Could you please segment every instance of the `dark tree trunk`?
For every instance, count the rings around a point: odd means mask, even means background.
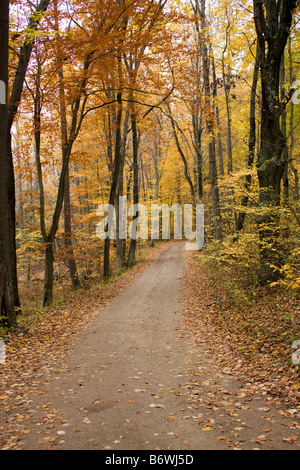
[[[14,302],[16,307],[20,307],[20,302],[18,285],[17,268],[16,243],[16,206],[15,187],[15,183],[12,148],[11,135],[9,130],[7,137],[8,142],[7,153],[8,160],[7,161],[8,172],[7,177],[8,199],[8,209],[9,225],[10,247],[10,266],[11,276],[13,288],[13,294]]]
[[[72,235],[71,208],[70,181],[70,176],[69,165],[66,171],[65,179],[64,198],[64,242],[66,254],[66,259],[71,280],[73,289],[75,290],[79,289],[81,285],[77,269],[76,261],[73,248]],[[61,135],[62,157],[64,160],[64,148],[66,147],[68,138],[67,125],[67,118],[65,97],[64,76],[62,64],[59,64],[60,68],[58,72],[59,78],[60,109],[61,121]],[[56,25],[56,29],[58,32],[58,22]],[[58,56],[60,51],[58,49]]]
[[[54,277],[53,273],[54,257],[54,242],[51,236],[49,236],[45,247],[45,258],[44,281],[44,291],[43,306],[45,307],[51,305],[53,301],[53,293]]]
[[[11,263],[15,239],[12,235],[9,205],[9,180],[11,161],[9,157],[8,126],[7,89],[8,85],[8,47],[9,25],[9,4],[8,0],[0,0],[0,84],[1,88],[0,115],[0,197],[1,204],[0,207],[0,309],[0,314],[4,321],[10,328],[16,326],[15,298],[15,287],[13,281],[14,278]]]
[[[280,101],[280,73],[281,63],[291,26],[293,14],[296,4],[296,0],[274,1],[266,1],[264,10],[261,0],[253,0],[256,31],[260,48],[260,63],[262,98],[261,121],[260,150],[258,155],[257,166],[259,185],[259,214],[257,218],[260,244],[260,256],[259,283],[264,284],[278,280],[280,276],[280,268],[284,261],[284,247],[280,241],[279,214],[281,182],[287,162],[284,152],[286,141],[282,133],[280,123],[280,117],[288,100]]]
[[[13,161],[12,155],[11,130],[20,102],[27,69],[31,55],[34,42],[34,33],[37,29],[42,16],[39,14],[47,10],[50,0],[41,0],[37,7],[35,12],[30,19],[27,28],[27,35],[19,53],[19,61],[13,84],[11,95],[9,101],[8,126],[7,131],[8,149],[7,147],[8,165],[8,172],[7,176],[9,197],[9,204],[8,208],[9,220],[10,252],[10,264],[9,268],[13,285],[14,297],[14,302],[17,307],[20,307],[20,302],[18,289],[17,268],[16,245],[16,229],[15,206],[15,187]]]
[[[123,271],[125,264],[125,255],[126,239],[122,239],[119,232],[120,228],[119,219],[119,197],[124,195],[124,168],[125,160],[126,146],[128,130],[128,123],[130,115],[130,112],[127,110],[124,121],[123,129],[123,133],[120,158],[120,164],[119,175],[117,196],[116,207],[116,217],[117,221],[116,226],[117,230],[116,251],[116,266],[117,272]]]
[[[195,113],[192,117],[193,131],[194,141],[195,155],[196,169],[195,167],[196,178],[195,185],[199,199],[203,199],[203,166],[202,143],[202,124],[199,119],[198,108]]]
[[[73,248],[72,235],[71,210],[70,186],[69,171],[69,166],[66,172],[65,184],[64,201],[64,242],[65,246],[67,263],[73,289],[76,290],[80,288],[81,286],[80,280],[78,274],[76,261]]]
[[[121,146],[121,132],[122,110],[122,93],[119,92],[117,96],[118,106],[116,125],[115,151],[114,166],[111,186],[109,200],[109,204],[113,206],[115,204],[115,200],[117,192],[117,187],[119,179],[120,164]],[[103,274],[105,279],[109,278],[110,274],[110,237],[106,236],[104,243],[104,269]]]
[[[210,98],[210,87],[209,66],[207,46],[203,40],[202,49],[203,71],[203,75],[205,98],[207,108],[207,112],[209,115],[206,122],[208,135],[211,137],[208,145],[209,161],[209,176],[211,189],[212,207],[213,216],[214,234],[216,240],[222,240],[223,236],[222,233],[220,204],[218,180],[216,160],[216,151],[215,134],[213,110],[211,107]],[[206,27],[205,4],[205,0],[201,0],[201,28],[204,33]]]

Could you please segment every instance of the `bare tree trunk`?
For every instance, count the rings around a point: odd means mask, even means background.
[[[295,186],[294,193],[294,199],[299,201],[299,176],[298,171],[295,167],[293,161],[293,155],[295,139],[294,138],[294,104],[291,100],[290,121],[289,125],[290,135],[289,158],[291,170],[293,171],[294,175],[294,182]],[[296,79],[293,72],[293,65],[291,41],[291,37],[289,37],[289,75],[290,85],[292,88],[292,84]]]
[[[43,307],[48,306],[52,304],[53,300],[54,275],[54,241],[53,236],[49,235],[45,244],[45,260],[44,283],[44,288]]]
[[[257,43],[255,61],[252,83],[250,101],[250,117],[249,122],[250,126],[248,150],[248,155],[247,168],[252,169],[254,161],[255,152],[256,144],[256,112],[255,114],[256,106],[256,94],[258,81],[259,69],[259,46]],[[250,188],[252,179],[251,174],[247,174],[245,180],[244,187],[246,193],[241,202],[242,206],[247,207],[249,199],[248,192]],[[243,211],[238,214],[236,221],[236,229],[240,232],[243,228],[246,214]]]
[[[40,199],[40,221],[41,231],[45,247],[45,266],[44,297],[43,306],[47,306],[51,304],[53,299],[53,272],[54,250],[54,241],[58,228],[65,195],[66,176],[68,172],[70,158],[73,146],[82,125],[83,113],[86,102],[85,98],[81,105],[81,102],[87,81],[87,77],[86,73],[91,63],[89,53],[84,60],[84,72],[78,86],[78,93],[72,104],[72,122],[68,138],[62,146],[62,165],[60,173],[56,201],[55,207],[50,228],[47,233],[45,222],[45,200],[43,180],[40,151],[41,135],[41,110],[42,106],[40,90],[41,64],[37,55],[37,65],[35,99],[34,121],[35,149],[36,162]]]
[[[222,53],[222,67],[223,83],[225,95],[226,108],[227,118],[227,143],[228,165],[228,174],[231,174],[233,170],[232,149],[232,139],[231,122],[231,118],[229,98],[231,86],[230,77],[230,73],[226,74],[225,71],[225,56],[228,46],[229,36],[228,32],[230,25],[228,14],[227,5],[226,3],[225,10],[227,23],[226,28],[226,37],[225,46]]]
[[[64,234],[65,256],[72,284],[74,290],[79,289],[81,286],[77,270],[76,261],[73,248],[72,235],[71,210],[70,179],[69,166],[68,166],[65,177],[64,200]],[[57,60],[59,83],[59,97],[60,111],[61,133],[61,138],[62,158],[63,156],[64,148],[67,144],[68,139],[67,118],[65,92],[64,79],[63,62],[60,44],[58,8],[57,0],[54,0],[55,22],[55,29],[58,34],[57,41],[57,47],[56,51],[57,55]]]
[[[196,166],[195,170],[196,178],[195,185],[197,192],[198,197],[202,200],[203,194],[203,166],[202,143],[202,125],[199,118],[198,114],[199,108],[196,108],[192,117],[193,131],[194,142],[195,154],[195,160]]]
[[[8,195],[9,204],[8,208],[9,222],[9,235],[11,240],[10,245],[10,256],[11,260],[9,268],[11,272],[11,277],[13,285],[15,306],[20,307],[20,302],[18,288],[17,268],[16,245],[16,229],[15,206],[15,191],[14,172],[12,152],[11,130],[20,102],[27,70],[34,42],[34,34],[37,29],[42,16],[41,14],[47,10],[50,0],[41,0],[29,21],[26,29],[27,34],[19,53],[19,60],[12,88],[10,99],[9,97],[7,138],[8,142],[8,172],[7,177],[9,197]]]
[[[289,152],[287,144],[287,118],[286,107],[282,110],[281,119],[281,131],[285,141],[285,144],[283,150],[283,159],[287,162],[284,168],[282,180],[283,186],[283,198],[286,204],[288,204],[289,194],[289,181],[288,176],[289,164],[288,160],[289,158]],[[280,78],[281,94],[281,100],[284,101],[286,94],[286,83],[285,62],[285,58],[283,53],[281,64]]]
[[[192,180],[190,176],[189,166],[187,160],[180,144],[180,142],[177,134],[175,122],[174,118],[172,114],[170,105],[169,104],[167,105],[170,119],[173,132],[173,134],[176,144],[177,149],[182,159],[184,166],[184,174],[187,181],[189,185],[191,194],[192,200],[195,201],[195,192]]]
[[[64,203],[64,241],[66,253],[66,258],[73,289],[75,290],[80,289],[81,285],[78,273],[76,261],[73,246],[73,241],[71,215],[71,206],[70,189],[69,166],[66,172],[65,182]]]
[[[125,264],[125,253],[126,241],[120,237],[120,231],[119,208],[120,210],[119,201],[119,197],[124,195],[124,168],[125,160],[126,146],[128,131],[128,126],[130,113],[127,109],[126,113],[123,126],[123,132],[121,149],[120,160],[120,165],[116,205],[116,227],[117,231],[116,248],[116,268],[117,272],[123,271]]]
[[[79,289],[81,285],[78,274],[75,256],[73,248],[72,235],[71,208],[70,183],[69,166],[68,166],[65,177],[64,200],[64,242],[66,253],[66,259],[71,280],[73,289],[75,290]],[[68,137],[67,132],[67,122],[65,98],[65,92],[63,80],[64,79],[62,66],[58,72],[59,78],[60,106],[61,122],[61,136],[62,154],[64,148],[67,144]]]
[[[216,159],[215,138],[215,134],[213,112],[210,101],[210,84],[209,69],[207,47],[206,43],[203,40],[202,47],[203,71],[203,76],[205,93],[205,97],[207,108],[207,112],[211,114],[207,118],[206,124],[207,128],[207,132],[210,137],[208,148],[209,156],[209,174],[211,189],[213,220],[215,239],[222,240],[223,237],[222,232],[220,203]],[[205,6],[205,0],[201,0],[201,28],[204,33],[206,25]]]
[[[215,64],[214,58],[212,55],[212,61],[213,83],[213,94],[215,102],[215,110],[218,128],[219,128],[218,133],[218,151],[219,171],[221,176],[224,176],[224,170],[223,151],[222,138],[220,128],[221,124],[220,119],[220,114],[219,107],[217,103],[217,95],[218,97],[217,88],[217,82]]]
[[[122,109],[122,94],[120,91],[117,96],[118,105],[118,109],[116,123],[116,130],[115,149],[114,168],[111,186],[110,190],[109,203],[110,205],[114,205],[117,192],[117,187],[119,179],[120,162],[121,150],[121,131]],[[103,274],[105,279],[109,278],[110,274],[110,236],[106,236],[104,243],[104,269]]]
[[[10,230],[9,207],[9,202],[8,198],[9,192],[8,184],[10,167],[10,163],[8,147],[8,115],[7,98],[8,76],[8,48],[9,26],[9,0],[0,0],[0,84],[1,88],[0,115],[0,197],[1,204],[0,207],[0,217],[1,221],[0,226],[0,316],[6,320],[9,327],[15,327],[17,323],[16,320],[14,288],[11,267],[12,244],[14,244],[14,239]]]
[[[131,115],[132,135],[133,157],[133,202],[135,205],[139,203],[139,182],[138,159],[138,138],[137,129],[136,114],[134,104],[132,103]],[[136,237],[132,237],[130,242],[130,246],[128,255],[127,266],[131,267],[135,264],[136,260],[136,243],[137,245]],[[138,212],[134,218],[136,219],[138,216]]]

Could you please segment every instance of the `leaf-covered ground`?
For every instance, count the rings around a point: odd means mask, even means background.
[[[292,294],[280,288],[261,288],[257,287],[248,292],[237,287],[235,291],[226,287],[226,281],[231,271],[213,273],[198,256],[190,252],[186,258],[186,289],[188,301],[188,313],[187,328],[191,328],[195,332],[196,340],[200,343],[215,357],[217,361],[224,369],[233,371],[240,378],[251,382],[257,387],[282,399],[292,406],[300,408],[300,366],[292,363],[293,342],[300,339],[300,307],[297,292]]]

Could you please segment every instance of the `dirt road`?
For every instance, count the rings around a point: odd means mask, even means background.
[[[184,243],[169,245],[154,264],[148,268],[141,277],[128,287],[84,327],[69,356],[65,358],[65,366],[59,374],[55,373],[45,390],[37,396],[33,396],[29,411],[32,415],[31,432],[22,436],[22,449],[41,449],[146,450],[234,449],[299,449],[296,438],[298,430],[293,416],[282,416],[274,405],[267,406],[266,395],[250,395],[247,391],[247,385],[237,381],[230,375],[224,375],[209,357],[194,344],[193,339],[183,328],[184,320],[184,295],[182,279],[184,267]]]

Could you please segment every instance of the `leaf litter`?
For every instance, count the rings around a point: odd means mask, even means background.
[[[299,331],[300,338],[299,306],[296,298],[286,297],[279,291],[259,293],[246,312],[245,306],[232,304],[223,280],[210,272],[194,253],[189,252],[186,256],[186,264],[184,280],[185,297],[182,302],[184,311],[184,335],[196,344],[194,352],[202,351],[210,363],[206,365],[199,363],[193,374],[197,377],[206,377],[202,382],[198,379],[184,387],[194,408],[218,411],[218,422],[204,423],[201,418],[193,418],[202,426],[202,430],[208,432],[215,427],[222,432],[216,436],[223,444],[236,449],[242,448],[246,442],[238,436],[248,427],[244,421],[246,412],[258,412],[265,421],[274,425],[290,426],[297,432],[293,435],[281,438],[282,442],[290,445],[297,443],[300,426],[300,396],[299,367],[291,363],[291,348],[287,347],[288,335],[282,337],[282,325],[281,318],[287,310],[294,313],[289,318],[289,327],[293,326],[295,332]],[[258,443],[265,448],[274,448],[274,438],[270,428],[266,430],[265,435],[261,433],[251,439],[253,444]],[[228,378],[238,382],[242,388],[230,391],[225,389],[222,381]],[[289,416],[294,416],[295,420],[289,424],[283,420]],[[272,341],[265,332],[266,324],[272,333]],[[264,401],[258,407],[252,405],[259,399]],[[216,298],[226,300],[223,302],[215,302]],[[233,422],[241,424],[232,429]],[[270,415],[271,407],[277,411]],[[193,391],[197,384],[198,391]],[[230,420],[223,418],[230,415]]]

